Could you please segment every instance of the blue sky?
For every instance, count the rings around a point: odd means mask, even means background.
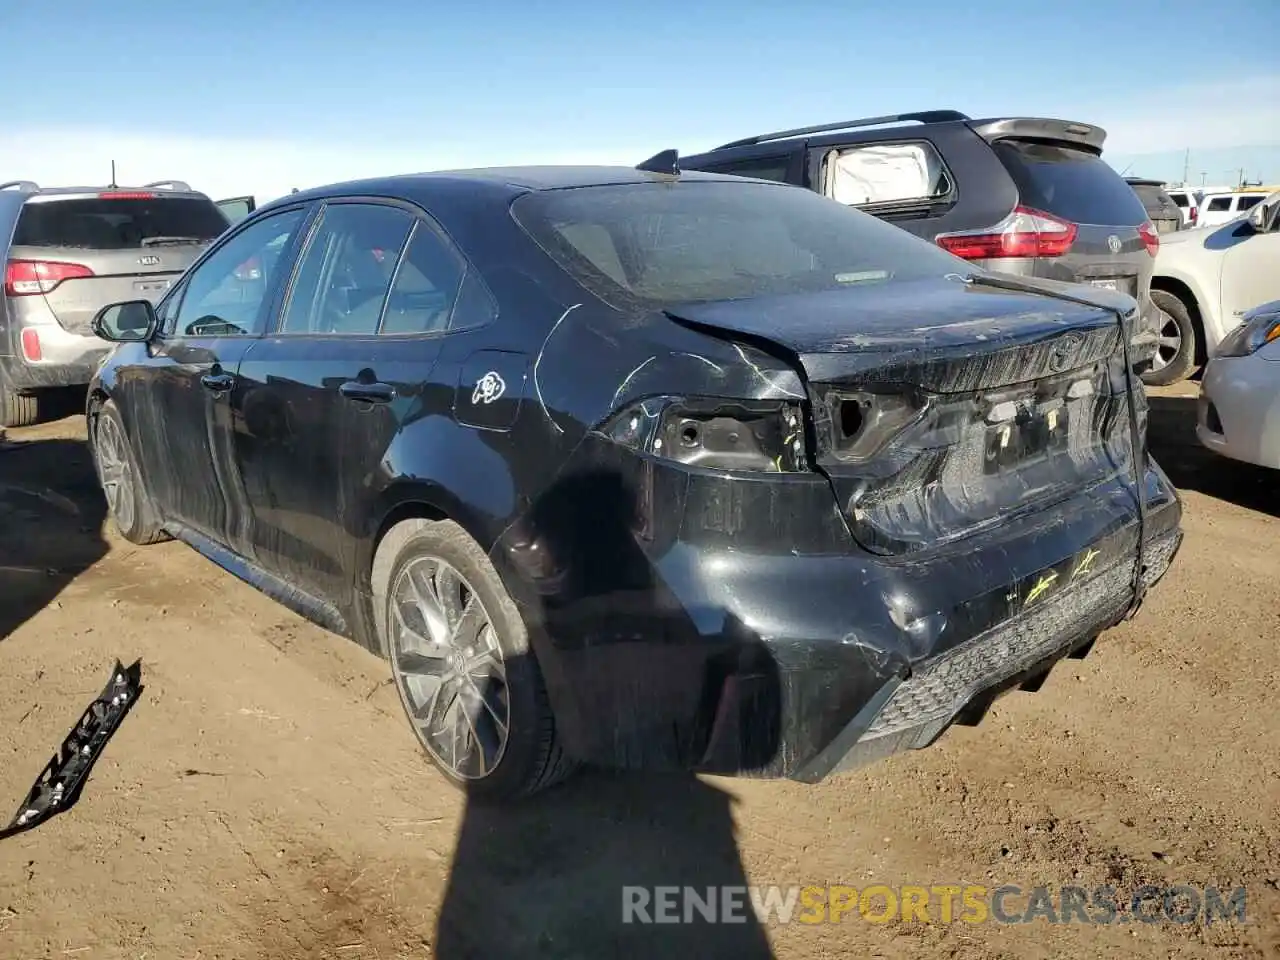
[[[453,4],[392,0],[361,4],[331,0],[193,0],[170,2],[61,0],[53,29],[43,5],[7,0],[0,88],[30,93],[6,99],[0,175],[48,180],[91,179],[115,157],[125,179],[179,176],[211,191],[272,193],[348,176],[506,162],[635,162],[667,145],[692,152],[751,132],[904,110],[951,107],[976,115],[1029,113],[1098,122],[1110,131],[1108,158],[1145,175],[1181,176],[1183,148],[1191,147],[1193,180],[1221,181],[1231,167],[1258,165],[1248,176],[1280,181],[1280,4],[1273,0],[1219,0],[1208,17],[1203,2],[956,3],[927,0],[893,4],[672,2],[553,0],[545,5],[498,0]]]

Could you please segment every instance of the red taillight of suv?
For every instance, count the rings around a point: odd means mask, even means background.
[[[1033,208],[1018,206],[1003,220],[989,229],[941,234],[934,241],[948,252],[967,260],[1050,257],[1062,256],[1069,251],[1077,236],[1077,225]]]
[[[1139,228],[1139,234],[1148,253],[1154,258],[1157,254],[1159,249],[1160,243],[1158,232],[1150,221],[1146,221]]]
[[[1194,226],[1198,223],[1198,208],[1192,205],[1189,209],[1189,214],[1188,221],[1189,225]]]
[[[5,266],[4,289],[8,296],[15,297],[49,293],[65,280],[95,276],[91,270],[83,265],[51,261],[9,260]]]

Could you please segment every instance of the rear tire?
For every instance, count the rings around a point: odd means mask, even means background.
[[[39,399],[36,395],[22,394],[15,391],[9,383],[5,373],[0,369],[0,427],[21,427],[35,424],[39,418]]]
[[[120,535],[134,544],[145,545],[168,539],[161,528],[161,520],[147,491],[118,411],[114,403],[108,400],[97,410],[90,423],[93,434],[93,455],[95,467],[108,504],[108,511]]]
[[[1152,290],[1151,295],[1153,303],[1161,313],[1157,352],[1151,369],[1143,375],[1143,381],[1150,386],[1167,386],[1184,380],[1194,373],[1198,339],[1195,325],[1185,304],[1174,294],[1159,290]]]
[[[530,645],[524,621],[493,566],[479,545],[456,522],[410,519],[394,526],[379,544],[370,576],[380,650],[390,661],[394,683],[416,737],[434,766],[455,786],[477,800],[501,802],[536,793],[572,775],[576,766],[562,749],[543,678]]]

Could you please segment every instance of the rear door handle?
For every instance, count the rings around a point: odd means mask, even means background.
[[[395,388],[389,384],[377,382],[370,383],[357,381],[347,381],[339,386],[339,392],[349,400],[373,403],[387,403],[394,399],[395,393]]]
[[[219,373],[217,374],[206,374],[201,377],[201,383],[205,388],[217,393],[228,391],[234,386],[234,379],[233,375],[226,373]]]

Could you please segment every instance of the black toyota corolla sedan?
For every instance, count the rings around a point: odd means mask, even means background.
[[[1058,659],[1086,652],[1098,634],[1136,611],[1146,589],[1165,573],[1180,543],[1180,500],[1145,448],[1146,399],[1126,355],[1135,302],[1118,294],[988,274],[893,226],[797,187],[679,170],[660,157],[637,168],[487,169],[368,180],[294,194],[265,206],[224,233],[159,302],[115,303],[96,317],[98,333],[119,343],[91,385],[87,410],[93,451],[115,525],[136,544],[175,536],[294,610],[387,658],[404,707],[426,752],[451,781],[480,797],[507,798],[551,784],[582,763],[811,780],[897,751],[929,745],[952,722],[974,722],[1000,692],[1037,686]]]

